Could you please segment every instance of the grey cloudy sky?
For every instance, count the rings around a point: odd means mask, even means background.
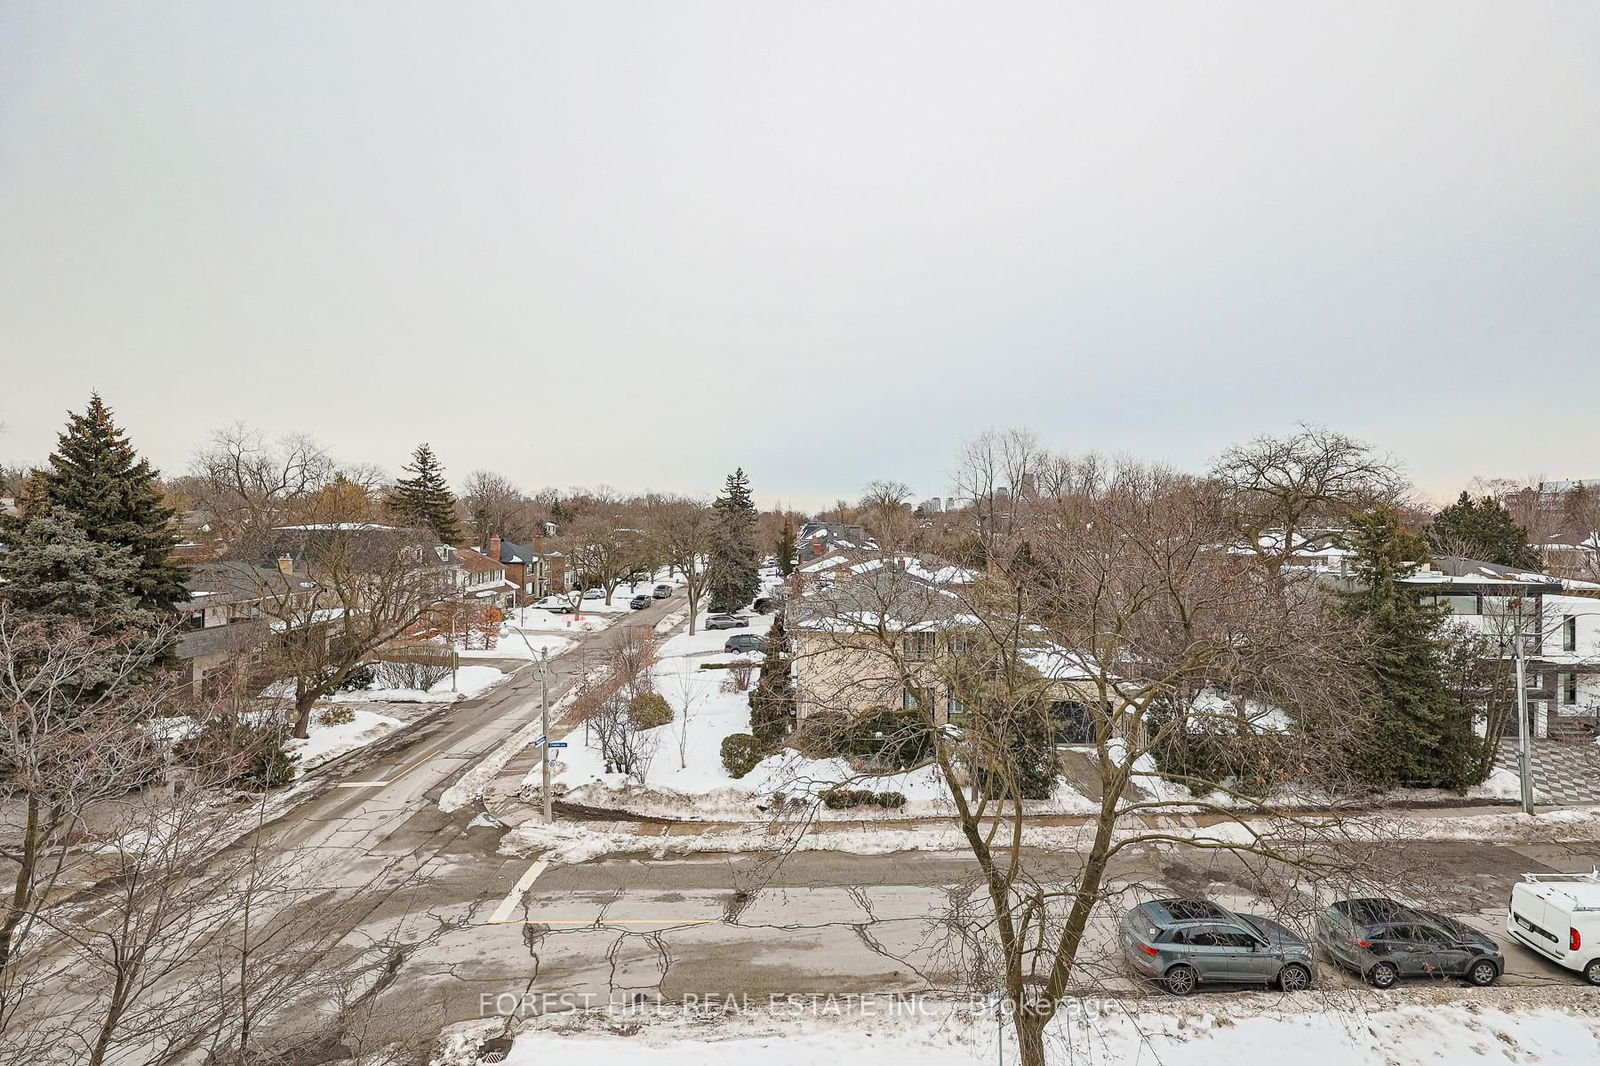
[[[98,387],[156,463],[177,470],[206,430],[234,421],[316,432],[344,457],[397,469],[417,440],[430,439],[455,477],[485,465],[525,483],[708,491],[741,462],[763,498],[819,504],[887,475],[928,494],[943,489],[959,441],[988,426],[1027,424],[1060,448],[1124,450],[1198,467],[1230,441],[1316,419],[1395,451],[1426,490],[1446,492],[1473,474],[1600,476],[1600,194],[1600,9],[1591,3],[894,3],[138,4],[0,0],[0,459],[40,459],[65,413]]]

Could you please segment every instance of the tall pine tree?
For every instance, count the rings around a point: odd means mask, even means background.
[[[457,545],[462,539],[455,498],[445,482],[441,465],[427,443],[421,443],[413,453],[412,462],[403,469],[412,473],[412,477],[398,480],[387,501],[388,508],[400,521],[415,528],[432,530],[442,544]]]
[[[1427,529],[1428,541],[1434,550],[1447,554],[1455,554],[1490,563],[1533,570],[1542,565],[1539,557],[1528,543],[1526,529],[1515,522],[1510,513],[1497,499],[1487,496],[1475,500],[1464,490],[1457,501],[1439,512]]]
[[[50,456],[43,478],[44,501],[29,500],[26,506],[37,513],[39,501],[63,510],[91,541],[104,545],[129,549],[137,566],[132,585],[141,607],[164,611],[185,600],[186,569],[170,560],[177,541],[174,510],[165,505],[156,472],[136,452],[96,392],[82,415],[69,413],[67,429],[59,436],[57,451]]]
[[[792,522],[785,518],[778,534],[775,553],[777,569],[780,575],[786,578],[791,576],[795,571],[797,550],[796,539],[796,531]]]
[[[707,586],[712,612],[733,611],[750,604],[760,588],[759,562],[755,539],[756,513],[744,471],[740,467],[727,477],[723,494],[714,503],[716,518],[707,567]]]
[[[794,719],[796,700],[790,669],[784,615],[781,610],[775,617],[767,638],[767,649],[756,684],[750,693],[751,732],[763,751],[776,751]]]
[[[1473,776],[1471,711],[1450,698],[1443,676],[1443,610],[1422,603],[1418,590],[1402,581],[1429,557],[1423,537],[1403,528],[1393,511],[1380,506],[1354,519],[1349,542],[1356,555],[1356,585],[1342,595],[1343,609],[1361,623],[1365,641],[1361,653],[1377,700],[1374,723],[1353,754],[1356,775],[1376,787],[1408,786],[1465,789]]]

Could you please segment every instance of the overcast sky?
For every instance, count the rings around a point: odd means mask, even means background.
[[[66,415],[97,387],[156,464],[176,472],[208,430],[240,419],[271,431],[312,430],[344,458],[397,470],[416,441],[431,440],[454,479],[485,466],[523,483],[711,492],[738,462],[764,501],[821,505],[877,476],[905,480],[922,496],[944,491],[959,442],[988,426],[1028,425],[1058,448],[1124,450],[1197,468],[1229,442],[1314,419],[1394,451],[1427,492],[1450,492],[1472,475],[1600,475],[1600,8],[1592,3],[928,3],[284,3],[0,3],[0,460],[38,461]]]

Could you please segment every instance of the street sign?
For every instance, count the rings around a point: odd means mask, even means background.
[[[539,746],[544,744],[547,739],[547,735],[542,735],[536,739],[532,743],[533,746]]]
[[[556,741],[552,742],[549,742],[548,747],[553,748],[565,748],[568,746],[568,742],[562,741]]]

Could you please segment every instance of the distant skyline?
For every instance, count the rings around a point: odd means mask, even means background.
[[[398,471],[417,442],[430,440],[453,480],[490,468],[522,484],[714,493],[735,464],[746,468],[760,501],[816,509],[883,477],[944,497],[960,443],[987,428],[1027,425],[1051,448],[1132,453],[1197,471],[1228,444],[1314,420],[1390,451],[1431,498],[1453,497],[1472,477],[1600,477],[1600,422],[1583,408],[1600,380],[1600,8],[1568,3],[1035,4],[843,3],[131,4],[0,2],[0,463],[39,462],[65,419],[97,387],[150,461],[175,475],[211,430],[242,420],[270,434],[311,431],[341,459]]]

